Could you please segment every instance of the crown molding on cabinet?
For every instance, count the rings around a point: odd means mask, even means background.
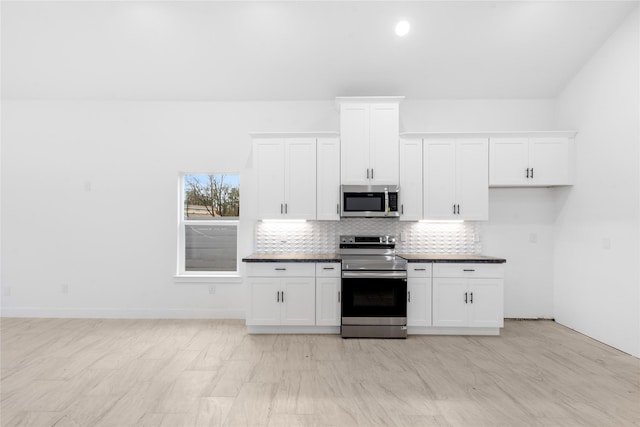
[[[406,132],[400,133],[400,138],[431,138],[454,137],[489,137],[493,136],[506,137],[563,137],[574,138],[578,131],[574,130],[558,130],[556,131],[477,131],[455,132]]]
[[[348,103],[396,103],[398,104],[404,100],[406,96],[352,96],[354,97],[348,96],[350,97],[336,97],[335,102],[337,107],[340,108],[340,105]]]
[[[340,136],[339,132],[331,131],[315,131],[313,132],[250,132],[249,135],[253,138],[325,138],[338,137]]]

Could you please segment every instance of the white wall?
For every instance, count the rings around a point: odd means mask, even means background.
[[[554,201],[555,188],[530,188],[526,189],[508,188],[494,188],[489,190],[490,220],[483,225],[483,254],[504,256],[507,260],[505,267],[505,318],[553,318],[553,232],[555,220]]]
[[[210,295],[207,286],[174,284],[179,171],[242,171],[242,214],[240,254],[245,256],[253,251],[255,204],[245,198],[253,191],[249,180],[250,144],[249,131],[338,131],[338,113],[332,100],[316,102],[226,103],[31,101],[3,101],[2,212],[3,316],[204,317],[244,317],[245,286],[235,283],[217,283],[215,295]],[[551,189],[490,190],[490,221],[483,225],[482,242],[485,253],[508,258],[505,309],[508,317],[551,317],[551,251],[549,204],[553,201]],[[403,131],[446,130],[535,130],[552,128],[554,100],[406,101],[401,107]],[[529,234],[538,232],[538,244],[529,243]],[[68,294],[61,293],[63,283],[69,286]]]
[[[78,102],[7,101],[3,103],[2,209],[3,315],[141,317],[244,317],[244,299],[243,285],[219,283],[213,296],[205,285],[175,284],[178,206],[178,172],[241,172],[244,179],[250,152],[249,130],[267,131],[321,129],[338,130],[337,114],[333,102],[246,103]],[[241,227],[240,254],[252,252],[253,236],[250,210],[244,212]],[[68,294],[61,293],[63,283],[69,286]],[[243,188],[250,184],[240,181]]]
[[[638,10],[637,8],[574,78],[557,99],[557,126],[580,129],[576,140],[577,162],[575,186],[559,193],[557,199],[557,220],[555,230],[555,300],[554,314],[558,322],[626,352],[640,356],[640,252],[639,248],[640,198],[639,153],[640,135],[639,80],[640,76],[639,57],[640,43]]]

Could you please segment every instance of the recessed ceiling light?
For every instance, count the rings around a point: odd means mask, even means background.
[[[396,34],[401,37],[405,36],[409,31],[410,29],[410,24],[406,21],[401,21],[396,25],[395,30]]]

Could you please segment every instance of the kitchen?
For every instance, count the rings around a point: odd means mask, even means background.
[[[494,37],[495,49],[486,48],[487,61],[506,66],[522,60],[530,69],[506,68],[518,74],[489,79],[491,73],[480,67],[458,79],[453,68],[443,67],[439,74],[427,68],[412,91],[404,88],[412,79],[391,66],[362,58],[349,80],[325,92],[313,92],[335,65],[321,70],[298,63],[283,82],[268,65],[294,59],[282,54],[269,59],[255,51],[254,73],[248,68],[224,69],[212,79],[188,72],[180,64],[213,73],[216,68],[176,48],[190,32],[163,32],[162,7],[154,19],[143,20],[144,3],[117,6],[48,3],[24,5],[2,3],[3,34],[2,173],[2,317],[22,318],[245,319],[246,300],[245,265],[241,262],[238,277],[176,277],[178,182],[180,173],[240,173],[241,220],[238,230],[238,258],[260,251],[256,244],[258,201],[246,195],[255,194],[251,132],[340,132],[340,116],[334,97],[353,95],[405,95],[400,107],[400,132],[472,132],[576,130],[576,173],[573,187],[490,188],[487,221],[465,223],[480,235],[480,253],[504,258],[504,318],[550,319],[636,357],[640,355],[638,199],[640,195],[638,173],[638,14],[632,2],[571,2],[546,31],[556,37],[510,61],[500,60],[505,50],[516,56],[519,50],[500,44],[511,37]],[[502,22],[490,14],[519,12],[503,2],[469,5],[457,2],[454,21],[478,32],[477,16],[494,23]],[[461,71],[477,60],[478,46],[467,39],[447,33],[438,40],[468,62],[453,63]],[[358,2],[337,14],[347,21],[368,6],[371,16],[394,16],[383,2]],[[283,42],[278,36],[281,9],[262,1],[260,13],[272,13],[273,20],[260,21],[273,35],[261,47]],[[379,51],[394,59],[404,48],[397,38],[385,43],[386,34],[374,40]],[[511,31],[521,28],[538,6],[525,2],[528,12],[510,17]],[[120,35],[98,16],[117,18],[122,11],[130,12]],[[347,29],[323,36],[340,53],[340,41],[356,36]],[[261,96],[233,97],[224,90],[241,86]],[[236,57],[224,48],[223,38],[202,37],[216,44],[211,49]],[[571,33],[578,39],[560,51],[550,49]],[[201,92],[175,76],[186,75],[202,86]],[[545,75],[554,60],[563,74]],[[420,69],[420,62],[402,62],[404,70]],[[149,46],[149,50],[146,65],[136,58]],[[419,23],[414,20],[409,37],[420,33]],[[430,6],[447,13],[447,5],[437,2]],[[563,29],[575,17],[575,33]],[[428,7],[429,3],[414,2],[413,8]],[[95,33],[80,23],[95,23]],[[161,36],[162,48],[154,45],[155,36]],[[46,20],[46,16],[58,17],[58,25]],[[416,49],[408,51],[410,59],[418,57]],[[166,52],[179,60],[161,59]],[[293,227],[313,227],[310,221]],[[196,17],[198,31],[206,31]],[[414,223],[427,229],[435,225]]]

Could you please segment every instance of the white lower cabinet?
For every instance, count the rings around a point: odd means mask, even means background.
[[[467,263],[409,262],[407,268],[407,324],[409,334],[456,334],[497,335],[504,323],[503,308],[504,269],[503,264]],[[339,333],[341,322],[341,266],[339,262],[297,263],[275,262],[249,263],[247,267],[249,295],[246,322],[251,333]]]
[[[302,326],[315,325],[315,263],[256,263],[250,264],[248,281],[249,289],[249,304],[247,316],[247,325],[275,326],[279,325]]]
[[[502,264],[485,265],[481,264],[435,264],[433,275],[433,326],[440,327],[465,327],[498,328],[503,327],[504,322],[503,297],[504,277]]]
[[[407,327],[418,326],[432,326],[432,293],[431,289],[432,277],[432,263],[409,263],[407,270]]]
[[[315,297],[316,311],[316,325],[327,326],[341,326],[341,267],[340,263],[316,263],[316,293]]]

